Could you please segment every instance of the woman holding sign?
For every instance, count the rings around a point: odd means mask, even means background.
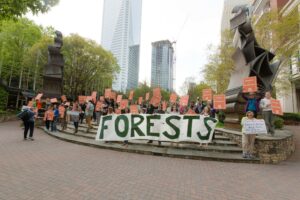
[[[274,127],[273,116],[271,104],[271,98],[272,100],[271,94],[268,90],[265,94],[265,96],[260,102],[260,108],[262,108],[262,115],[266,125],[268,133],[269,134],[272,136],[274,136]]]
[[[242,129],[242,143],[243,155],[242,153],[243,158],[246,158],[251,159],[255,158],[253,154],[254,145],[256,134],[246,134],[245,128],[245,124],[247,120],[255,120],[254,113],[253,111],[247,111],[246,116],[247,117],[243,117],[241,121]]]

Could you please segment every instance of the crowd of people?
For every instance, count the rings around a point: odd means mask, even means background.
[[[201,101],[198,97],[196,102],[192,101],[190,102],[189,106],[183,106],[178,103],[157,104],[156,106],[146,101],[140,103],[129,101],[127,106],[123,107],[113,99],[107,98],[103,98],[96,101],[90,100],[82,102],[75,101],[71,103],[67,102],[60,103],[50,103],[46,101],[43,119],[45,122],[46,129],[52,132],[57,132],[57,125],[60,124],[62,130],[66,130],[68,122],[73,122],[75,135],[78,131],[79,123],[87,123],[87,133],[92,129],[92,121],[98,125],[99,125],[101,115],[102,116],[114,114],[122,114],[131,113],[130,105],[137,105],[137,113],[148,114],[199,114],[207,117],[211,117],[215,118],[218,110],[214,109],[212,101]],[[245,120],[252,120],[256,118],[261,109],[262,117],[265,121],[268,133],[272,136],[274,136],[273,116],[270,101],[272,97],[270,92],[266,92],[263,99],[261,95],[256,93],[242,94],[246,102],[245,109],[246,116],[242,119],[241,124],[243,127]],[[255,134],[244,134],[244,128],[242,128],[242,136],[243,158],[254,158],[253,150],[254,148]],[[26,120],[24,123],[25,128],[24,133],[24,139],[27,140],[27,133],[30,129],[29,139],[33,140],[34,119],[34,109],[28,109],[30,116],[30,120]],[[34,101],[34,107],[38,109],[42,107],[41,103],[38,101]],[[124,145],[128,145],[128,141],[124,141]],[[147,143],[151,143],[154,141],[150,141]],[[208,146],[207,142],[204,146]],[[213,141],[214,139],[214,133],[213,135]],[[161,143],[159,140],[159,146]]]

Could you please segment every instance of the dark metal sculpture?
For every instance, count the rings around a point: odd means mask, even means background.
[[[245,102],[241,96],[242,94],[242,89],[243,79],[252,76],[257,76],[258,89],[261,94],[266,91],[272,89],[272,83],[277,73],[280,62],[271,62],[275,55],[259,46],[256,40],[251,24],[250,10],[245,4],[240,6],[236,6],[232,11],[235,15],[230,21],[231,29],[235,32],[233,42],[234,46],[236,50],[232,57],[235,64],[234,70],[231,75],[230,82],[226,92],[227,109],[226,110],[226,123],[238,124],[244,112]]]
[[[60,51],[63,45],[63,40],[62,33],[58,31],[55,32],[56,36],[54,39],[54,45],[49,45],[48,48],[48,64],[45,65],[44,70],[43,94],[43,97],[50,98],[60,98],[63,93],[63,76],[64,60],[63,56]]]

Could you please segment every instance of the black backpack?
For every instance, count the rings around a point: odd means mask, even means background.
[[[25,110],[21,112],[17,115],[18,118],[23,120],[24,121],[28,121],[30,118],[30,114],[28,110]]]

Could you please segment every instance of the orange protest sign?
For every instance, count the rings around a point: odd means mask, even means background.
[[[212,99],[212,94],[213,96],[212,91],[212,89],[203,89],[202,92],[202,100],[205,101],[211,101]]]
[[[251,92],[256,92],[257,90],[257,80],[256,76],[251,76],[253,77],[248,77],[243,79],[243,91],[244,93]]]
[[[121,109],[125,109],[128,105],[128,100],[126,99],[122,99],[120,103],[119,109],[120,108]]]
[[[116,101],[117,96],[116,92],[111,92],[110,99],[114,99],[112,100]]]
[[[226,99],[225,95],[221,94],[222,95],[214,95],[213,98],[213,107],[216,109],[223,110],[221,109],[226,109]]]
[[[163,101],[162,104],[162,110],[165,111],[166,111],[167,107],[167,105],[166,101]]]
[[[104,90],[106,91],[105,92],[104,97],[106,98],[110,98],[111,94],[111,89],[109,88]]]
[[[170,101],[169,99],[170,103],[176,103],[177,97],[176,93],[172,93],[170,96]]]
[[[64,95],[62,95],[61,98],[62,102],[66,102],[67,100],[66,96]]]
[[[118,95],[117,98],[116,102],[119,103],[120,103],[122,99],[122,95]]]
[[[131,90],[129,96],[129,98],[127,99],[132,100],[133,98],[134,92],[135,91]]]
[[[102,102],[98,101],[97,101],[95,110],[98,112],[101,110],[102,106]]]
[[[138,106],[136,105],[130,105],[130,113],[133,114],[139,114],[138,110]]]
[[[53,103],[57,103],[57,101],[58,103],[57,98],[54,98],[50,99],[50,102]]]
[[[104,102],[105,101],[104,96],[100,96],[99,100],[102,102]]]
[[[65,113],[64,114],[65,110],[64,106],[61,105],[58,107],[60,118],[63,118]]]
[[[180,103],[178,103],[182,106],[187,106],[188,104],[189,99],[189,95],[184,95],[186,96],[182,96],[180,99]]]
[[[44,94],[40,93],[35,97],[35,100],[40,100],[43,95]]]
[[[27,107],[28,106],[29,107],[33,107],[33,101],[28,101]]]
[[[283,115],[283,113],[280,101],[275,99],[271,99],[271,103],[272,113],[276,115]]]
[[[79,104],[84,104],[86,100],[86,96],[78,96],[78,100]]]
[[[143,101],[143,97],[139,97],[138,102],[139,105],[141,105]]]
[[[146,93],[145,100],[148,101],[150,96],[150,93],[148,93],[150,92]]]

